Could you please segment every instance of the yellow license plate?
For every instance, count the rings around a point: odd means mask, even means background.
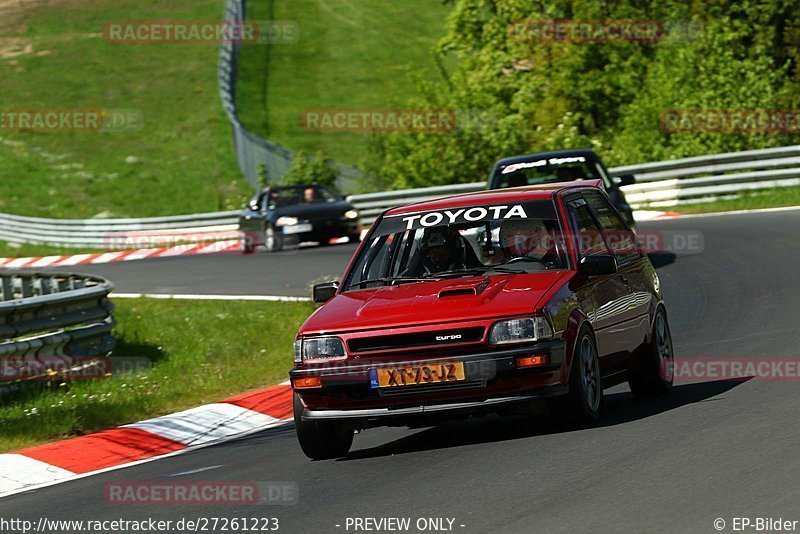
[[[435,362],[425,364],[383,368],[377,369],[378,387],[396,387],[416,385],[453,382],[465,380],[464,362]]]

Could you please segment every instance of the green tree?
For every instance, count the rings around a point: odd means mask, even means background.
[[[603,3],[587,0],[456,0],[448,22],[448,32],[435,51],[442,65],[455,65],[437,82],[419,82],[421,98],[408,104],[414,107],[453,110],[459,117],[458,126],[450,132],[397,132],[374,136],[373,155],[367,170],[400,188],[476,181],[484,179],[493,162],[501,157],[543,150],[586,147],[595,149],[613,165],[797,142],[797,136],[768,134],[739,135],[696,132],[672,134],[660,129],[660,114],[667,109],[774,108],[798,108],[798,42],[800,38],[800,16],[791,4],[776,0],[756,1],[714,0],[710,2],[644,0]],[[602,20],[631,19],[660,21],[664,28],[663,38],[656,42],[549,42],[520,38],[514,22],[544,19]]]
[[[335,168],[330,160],[325,158],[322,153],[318,153],[312,158],[301,151],[296,153],[293,159],[289,170],[281,179],[281,185],[299,185],[312,183],[316,183],[335,188],[337,184],[338,174]]]

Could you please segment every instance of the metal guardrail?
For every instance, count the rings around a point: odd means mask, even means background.
[[[0,273],[0,372],[0,384],[20,382],[21,378],[12,379],[9,369],[23,371],[42,358],[60,357],[84,360],[108,355],[115,345],[111,332],[114,325],[113,306],[107,297],[113,289],[111,282],[99,277],[65,273],[44,273],[19,271]]]
[[[783,147],[703,156],[610,168],[609,172],[614,176],[634,174],[638,183],[622,188],[629,203],[635,208],[661,207],[700,202],[751,190],[800,185],[800,146]],[[453,194],[479,191],[486,188],[486,181],[463,184],[383,192],[349,196],[348,200],[360,210],[364,223],[371,223],[382,210],[397,205],[434,199]]]
[[[34,243],[72,247],[89,247],[103,249],[131,248],[140,244],[183,241],[187,242],[200,241],[212,241],[216,239],[231,239],[230,232],[235,232],[238,228],[238,219],[239,211],[218,212],[164,217],[142,218],[69,220],[19,216],[0,213],[0,240],[17,243]],[[126,245],[126,241],[130,241],[130,246]]]

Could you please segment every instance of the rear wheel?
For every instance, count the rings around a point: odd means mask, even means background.
[[[590,422],[598,419],[602,410],[603,398],[603,393],[598,354],[593,335],[588,328],[582,329],[575,346],[569,378],[569,391],[566,396],[552,399],[550,405],[556,415],[578,422]]]
[[[268,252],[277,252],[283,249],[283,233],[277,230],[272,225],[268,225],[265,231],[265,247]]]
[[[638,397],[651,397],[671,392],[674,378],[674,359],[671,335],[665,309],[659,306],[653,324],[653,329],[650,342],[643,345],[640,350],[637,366],[632,372],[629,384],[632,393]]]
[[[346,427],[340,423],[323,421],[302,421],[302,415],[305,409],[298,395],[294,393],[293,407],[296,432],[301,448],[306,456],[313,460],[321,460],[342,457],[348,453],[353,442],[354,432],[352,428]]]
[[[361,240],[361,234],[359,233],[355,233],[353,234],[349,234],[348,237],[350,243],[359,243]]]

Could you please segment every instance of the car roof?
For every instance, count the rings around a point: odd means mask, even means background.
[[[494,166],[495,170],[499,166],[506,166],[510,164],[532,161],[532,160],[547,159],[555,157],[576,157],[581,156],[591,160],[599,160],[599,156],[591,149],[570,149],[563,150],[543,152],[525,155],[516,156],[505,158],[497,161]]]
[[[506,202],[518,202],[547,199],[560,192],[578,189],[602,189],[602,180],[582,180],[571,182],[557,182],[553,183],[491,190],[485,190],[418,202],[390,209],[384,214],[387,216],[460,207],[488,205]]]

